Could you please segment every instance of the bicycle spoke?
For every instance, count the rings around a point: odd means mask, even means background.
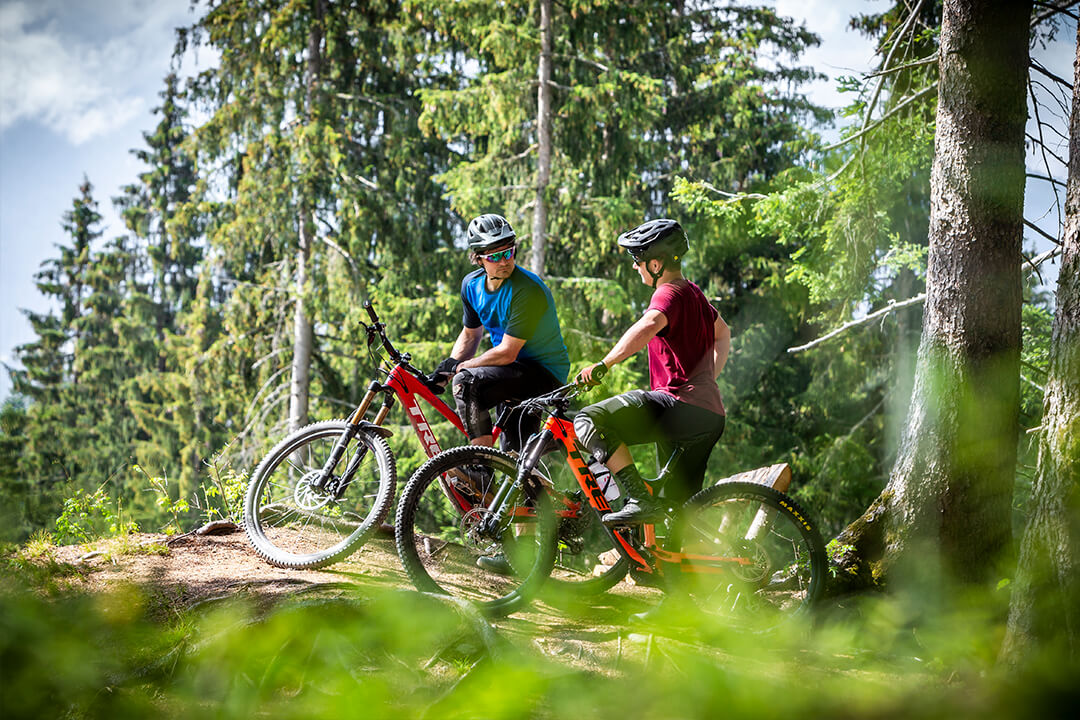
[[[245,504],[245,523],[249,537],[256,549],[274,563],[289,567],[315,567],[331,562],[360,544],[382,519],[389,506],[393,484],[393,467],[389,449],[381,438],[360,434],[350,442],[370,453],[357,469],[353,482],[344,482],[335,475],[327,476],[325,488],[315,489],[312,484],[326,463],[319,458],[327,458],[346,427],[344,421],[329,421],[310,426],[280,443],[260,465],[253,476]],[[355,454],[349,447],[341,462]],[[349,521],[349,514],[356,518],[355,522]]]
[[[522,602],[545,577],[550,565],[554,548],[554,520],[546,496],[530,512],[539,513],[543,521],[516,516],[512,498],[507,498],[500,507],[495,507],[492,498],[500,496],[496,489],[500,484],[513,481],[516,471],[513,458],[494,449],[462,447],[447,451],[426,463],[413,477],[402,496],[396,520],[398,549],[410,578],[421,590],[450,594],[477,603],[490,612],[507,612]],[[474,504],[464,514],[443,491],[439,479],[447,474],[454,478],[455,492]]]
[[[824,567],[824,549],[819,535],[799,522],[788,508],[795,502],[770,488],[735,482],[721,484],[704,490],[688,502],[683,523],[683,553],[715,556],[712,562],[725,569],[721,575],[688,574],[690,593],[704,611],[722,616],[738,627],[766,629],[811,604],[820,592]],[[723,556],[739,558],[739,562],[726,561]]]

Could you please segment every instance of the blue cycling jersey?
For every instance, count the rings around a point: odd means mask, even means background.
[[[485,327],[493,346],[499,345],[505,333],[525,341],[518,359],[532,360],[544,367],[559,382],[565,382],[570,366],[567,348],[563,340],[553,298],[548,288],[536,274],[516,265],[514,271],[495,292],[489,292],[485,285],[486,276],[482,268],[469,273],[463,280],[461,290],[464,311],[463,324],[469,328]]]

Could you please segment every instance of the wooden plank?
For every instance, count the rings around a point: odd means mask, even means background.
[[[781,463],[740,473],[719,481],[721,482],[734,481],[751,482],[773,488],[780,492],[786,492],[790,486],[792,478],[790,466],[786,463]]]

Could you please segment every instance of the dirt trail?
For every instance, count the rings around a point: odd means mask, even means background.
[[[401,566],[391,539],[378,535],[347,560],[322,570],[287,570],[271,566],[254,552],[242,531],[220,536],[189,536],[171,540],[165,535],[143,534],[130,536],[122,545],[128,552],[119,552],[116,544],[100,543],[89,546],[64,546],[51,550],[52,559],[76,568],[63,581],[73,590],[100,592],[126,584],[138,585],[151,604],[150,611],[163,616],[233,597],[243,597],[265,607],[298,596],[364,595],[365,588],[413,590]],[[660,594],[655,590],[623,582],[583,608],[554,607],[541,600],[508,618],[492,621],[498,633],[509,641],[531,643],[537,650],[574,666],[604,671],[618,665],[618,657],[645,651],[652,642],[634,634],[626,625],[627,616],[658,602]]]

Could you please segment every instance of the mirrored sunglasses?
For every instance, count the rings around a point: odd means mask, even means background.
[[[479,255],[482,259],[492,263],[497,263],[507,259],[510,259],[514,257],[516,253],[516,246],[513,246],[504,250],[485,255]]]

